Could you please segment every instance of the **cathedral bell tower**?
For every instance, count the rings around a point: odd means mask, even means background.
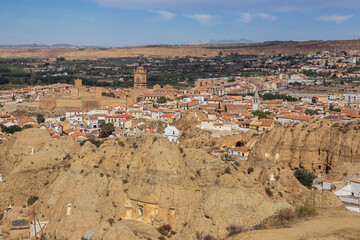
[[[134,74],[134,88],[147,88],[146,70],[141,66],[140,66],[136,68]]]
[[[256,91],[253,99],[252,100],[252,105],[253,111],[259,111],[260,109],[260,98],[258,92]]]

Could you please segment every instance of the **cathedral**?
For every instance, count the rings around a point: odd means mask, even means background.
[[[140,66],[136,68],[134,72],[134,88],[147,88],[147,85],[146,72],[145,68],[141,66]]]

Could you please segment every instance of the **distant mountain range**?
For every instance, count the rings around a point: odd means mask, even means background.
[[[243,43],[258,43],[255,41],[247,39],[231,40],[218,40],[208,39],[210,40],[199,41],[197,40],[186,43],[186,45],[194,45],[211,44],[226,44]]]
[[[102,48],[106,48],[108,47],[98,46],[80,46],[68,44],[62,44],[64,43],[58,44],[48,45],[44,44],[40,44],[32,43],[34,44],[30,44],[8,45],[0,45],[0,49],[25,49],[23,50],[32,49],[93,49]],[[210,40],[199,41],[197,40],[186,43],[182,45],[193,45],[212,44],[225,44],[246,43],[258,43],[256,42],[248,39],[232,40],[218,40],[208,39]],[[129,46],[122,46],[125,47],[131,47]]]
[[[103,48],[100,46],[79,46],[68,44],[55,44],[51,45],[41,44],[37,44],[33,43],[35,44],[30,44],[12,45],[0,45],[0,49],[86,49]]]

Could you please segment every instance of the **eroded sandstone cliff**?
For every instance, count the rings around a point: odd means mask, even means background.
[[[341,124],[326,120],[314,119],[307,122],[287,124],[278,126],[269,132],[261,136],[254,147],[251,152],[250,159],[256,162],[261,162],[266,165],[271,166],[277,165],[280,166],[289,166],[293,169],[302,167],[312,171],[313,168],[326,175],[327,169],[330,177],[341,178],[345,178],[358,173],[360,161],[360,122],[356,121],[345,124]]]
[[[26,206],[27,199],[32,195],[40,197],[34,205],[35,211],[49,221],[44,233],[48,239],[53,239],[55,234],[60,239],[80,239],[88,229],[94,232],[93,239],[156,239],[162,236],[157,228],[169,224],[172,228],[172,239],[202,239],[208,235],[220,240],[227,237],[231,226],[240,227],[247,230],[276,218],[278,213],[285,210],[292,211],[296,206],[312,202],[313,194],[295,179],[293,171],[289,166],[304,160],[293,156],[316,155],[311,144],[317,144],[325,149],[326,143],[316,142],[326,138],[330,143],[339,144],[339,139],[344,140],[352,152],[355,147],[347,139],[356,137],[358,133],[354,128],[360,126],[353,123],[345,126],[334,126],[331,122],[316,121],[302,124],[277,127],[269,133],[259,136],[252,134],[214,139],[207,133],[202,131],[193,132],[185,130],[180,144],[171,143],[160,134],[146,134],[142,136],[107,140],[98,148],[88,141],[82,148],[74,139],[67,137],[52,139],[48,133],[39,129],[30,129],[17,133],[8,144],[0,144],[1,170],[5,181],[1,185],[0,203],[3,209],[10,204],[14,207],[2,221],[3,229],[7,231],[10,221],[19,217],[27,217],[31,209]],[[239,141],[254,144],[258,136],[249,161],[235,163],[222,160],[212,153],[220,149],[222,145]],[[331,193],[317,193],[316,204],[319,209],[342,207],[342,203]],[[356,152],[349,154],[344,158],[327,148],[335,163],[357,161]],[[191,116],[184,116],[184,126],[178,125],[180,129],[191,122],[196,122],[188,128],[194,130],[201,116],[195,114]],[[306,140],[307,130],[314,131],[317,141]],[[270,179],[272,173],[276,181]],[[276,160],[271,157],[279,154]],[[330,139],[338,137],[338,141]],[[253,172],[247,171],[251,167]]]

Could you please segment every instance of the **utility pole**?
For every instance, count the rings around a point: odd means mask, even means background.
[[[315,192],[314,188],[312,188],[313,196],[313,208],[315,208]]]
[[[37,239],[36,232],[36,225],[35,214],[35,210],[33,205],[33,216],[34,230],[35,240]]]

